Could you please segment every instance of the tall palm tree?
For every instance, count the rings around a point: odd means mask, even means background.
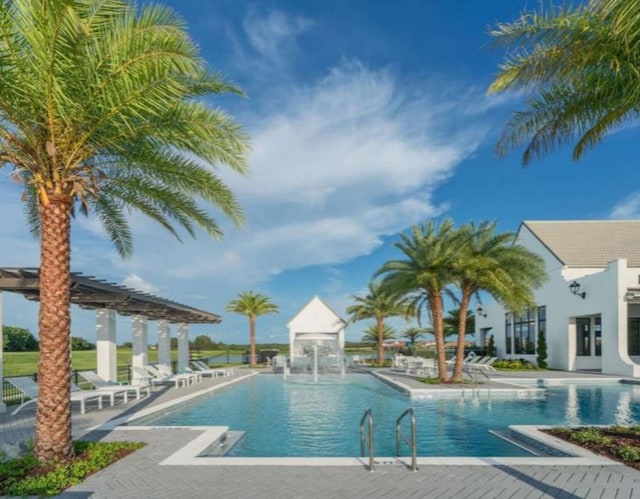
[[[535,157],[540,157],[557,147],[577,140],[573,150],[573,160],[578,160],[586,149],[595,147],[609,132],[640,117],[640,89],[637,76],[640,72],[640,0],[590,0],[583,6],[546,7],[548,11],[524,13],[517,21],[499,24],[491,31],[495,44],[507,48],[509,52],[489,90],[490,94],[513,90],[524,90],[529,93],[525,110],[514,113],[505,126],[496,148],[500,155],[525,144],[522,161],[525,166]]]
[[[361,339],[361,342],[365,343],[369,343],[379,345],[380,343],[380,339],[379,330],[377,324],[373,324],[369,326],[365,330]],[[396,338],[396,332],[394,328],[390,325],[384,324],[382,337],[382,341]]]
[[[438,371],[440,382],[447,382],[447,369],[445,358],[443,327],[443,292],[453,281],[455,277],[454,271],[458,233],[454,230],[452,219],[446,219],[437,226],[433,221],[413,226],[410,233],[401,235],[401,241],[394,244],[403,254],[404,258],[385,262],[375,275],[382,276],[382,285],[386,292],[394,296],[406,296],[410,298],[412,306],[416,312],[419,322],[422,307],[426,305],[429,313],[436,343]]]
[[[509,232],[496,234],[496,222],[485,222],[477,226],[471,223],[460,228],[459,232],[465,236],[466,243],[459,246],[460,252],[456,261],[455,282],[461,292],[458,326],[458,336],[456,360],[450,382],[458,382],[462,379],[465,339],[468,307],[472,297],[482,291],[487,292],[509,310],[522,310],[534,303],[533,291],[546,280],[545,268],[543,259],[522,246],[515,243],[515,233]]]
[[[378,333],[377,346],[377,362],[379,366],[383,365],[384,359],[384,351],[383,347],[384,333],[384,322],[386,318],[394,316],[403,316],[407,317],[412,311],[408,308],[406,300],[386,293],[380,283],[371,281],[368,286],[368,294],[364,296],[352,295],[355,304],[348,307],[345,312],[350,315],[349,322],[355,322],[367,319],[375,319]]]
[[[236,313],[247,316],[250,322],[250,367],[256,367],[256,320],[258,316],[275,313],[279,313],[279,307],[275,304],[271,302],[268,296],[250,291],[244,291],[239,293],[238,297],[234,300],[230,301],[226,308],[227,311]]]
[[[40,354],[38,377],[40,388],[36,419],[35,455],[41,460],[67,461],[72,459],[69,344],[70,330],[70,227],[73,214],[96,214],[122,256],[132,254],[132,241],[127,216],[133,211],[149,216],[176,235],[178,226],[193,236],[195,225],[220,238],[221,230],[202,200],[215,206],[236,223],[242,222],[242,212],[233,195],[213,170],[224,164],[240,172],[245,172],[246,135],[225,113],[208,108],[201,99],[204,95],[241,91],[207,69],[183,23],[170,9],[152,5],[138,9],[134,3],[124,0],[14,0],[0,3],[0,166],[12,168],[11,177],[23,184],[27,218],[33,230],[39,232],[41,248],[39,330]]]

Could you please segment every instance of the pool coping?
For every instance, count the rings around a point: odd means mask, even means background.
[[[230,429],[226,426],[140,426],[130,423],[136,420],[190,401],[260,374],[259,372],[251,372],[245,375],[140,411],[130,415],[114,419],[91,428],[86,431],[143,431],[155,434],[168,431],[183,429],[202,432],[175,452],[161,461],[159,465],[224,466],[368,466],[368,459],[361,457],[198,457],[202,452]],[[547,425],[509,425],[508,429],[540,444],[568,455],[560,457],[538,457],[534,456],[506,457],[417,457],[417,466],[460,466],[467,465],[482,466],[511,465],[570,466],[607,466],[624,464],[596,454],[580,447],[543,432],[552,427]],[[375,371],[369,371],[378,379],[411,396],[413,391],[421,392],[453,392],[445,396],[459,396],[465,389],[414,389]],[[374,466],[410,466],[410,457],[390,457],[374,457]],[[526,390],[527,386],[519,387],[512,389],[492,389],[491,393],[500,390],[512,393]],[[602,380],[593,378],[578,381],[588,383]],[[623,382],[624,378],[607,380],[607,382]],[[532,379],[532,383],[542,381],[549,381],[545,379]],[[545,391],[541,387],[533,391]]]

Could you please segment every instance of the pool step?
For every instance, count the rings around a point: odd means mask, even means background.
[[[521,439],[512,431],[507,429],[508,430],[488,430],[489,433],[510,443],[511,444],[528,452],[534,456],[539,457],[548,456],[539,448],[535,448],[526,442]]]
[[[221,457],[226,455],[246,433],[245,431],[227,431],[199,454],[198,457]]]

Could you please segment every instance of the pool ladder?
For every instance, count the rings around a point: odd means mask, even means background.
[[[408,408],[400,415],[396,421],[395,431],[396,437],[396,457],[400,457],[402,440],[409,446],[411,451],[411,471],[417,471],[417,452],[416,423],[415,414],[412,408]],[[360,422],[360,431],[361,457],[366,457],[367,443],[368,445],[368,455],[369,459],[368,470],[374,472],[374,422],[372,410],[369,407],[364,413]],[[409,440],[402,432],[401,425],[402,421],[406,416],[410,416],[411,435]]]

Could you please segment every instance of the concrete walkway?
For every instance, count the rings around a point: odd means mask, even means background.
[[[73,414],[74,436],[97,440],[126,440],[147,442],[147,446],[63,493],[60,497],[77,498],[127,498],[302,498],[593,498],[640,498],[640,472],[620,465],[586,466],[566,466],[559,459],[552,465],[515,465],[493,464],[482,466],[425,465],[413,473],[397,462],[377,466],[373,474],[360,466],[305,466],[237,465],[201,466],[163,465],[159,464],[204,431],[183,428],[140,430],[89,430],[96,426],[147,409],[181,399],[187,395],[209,390],[222,383],[230,382],[230,378],[206,378],[203,382],[180,389],[166,387],[156,388],[151,397],[99,411],[91,405],[85,415]],[[33,409],[28,409],[21,417],[0,417],[1,438],[5,443],[33,435]],[[237,370],[234,379],[247,374],[248,370]],[[557,378],[566,373],[554,372]]]

